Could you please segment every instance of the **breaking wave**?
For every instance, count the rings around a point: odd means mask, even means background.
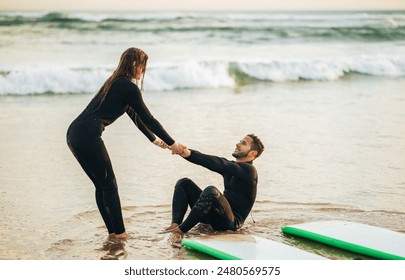
[[[291,82],[303,80],[312,81],[331,81],[340,79],[353,73],[374,76],[399,77],[405,76],[405,57],[380,55],[376,57],[364,56],[323,59],[301,59],[258,61],[194,61],[172,62],[150,65],[145,78],[145,90],[150,91],[169,91],[182,89],[207,88],[233,88],[259,82]],[[114,69],[113,65],[97,66],[41,64],[34,65],[0,65],[0,95],[62,94],[69,93],[95,93]]]

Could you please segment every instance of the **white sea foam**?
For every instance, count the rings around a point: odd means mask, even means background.
[[[259,61],[198,61],[172,62],[150,65],[145,79],[145,89],[152,91],[166,91],[189,88],[204,88],[235,87],[241,83],[240,76],[244,76],[242,83],[247,83],[259,80],[271,82],[279,82],[304,80],[330,81],[339,79],[345,75],[352,73],[356,73],[373,76],[379,76],[398,77],[405,76],[405,57],[394,56],[390,57],[385,55],[375,57],[363,56],[322,59],[294,59]],[[19,95],[50,93],[94,93],[114,69],[112,65],[106,65],[102,67],[70,65],[35,64],[37,65],[24,65],[14,66],[0,65],[0,95],[10,94]]]
[[[263,62],[245,62],[239,64],[242,72],[256,79],[270,81],[294,81],[302,79],[305,80],[324,80],[326,81],[338,79],[349,73],[357,73],[375,76],[401,76],[405,75],[405,67],[404,62],[405,57],[388,57],[383,55],[375,57],[371,57],[363,55],[356,57],[346,57],[326,59],[312,59],[314,60],[304,59],[286,60]]]
[[[93,69],[87,70],[66,66],[58,66],[47,64],[38,65],[16,66],[10,69],[6,66],[0,67],[2,75],[0,77],[0,94],[9,94],[22,95],[48,93],[85,93],[90,91],[94,91],[101,86],[103,80],[107,78],[109,74],[106,69]]]
[[[222,62],[198,62],[192,61],[190,62],[171,64],[164,64],[153,67],[149,70],[147,80],[145,84],[149,89],[158,91],[165,90],[171,90],[183,88],[207,88],[230,87],[234,87],[234,80],[230,75],[228,69],[228,63]]]

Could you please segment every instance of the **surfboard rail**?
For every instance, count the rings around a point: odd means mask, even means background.
[[[182,245],[202,252],[209,255],[222,260],[241,260],[241,258],[239,258],[227,253],[211,247],[201,243],[195,241],[195,240],[183,238],[182,241]]]

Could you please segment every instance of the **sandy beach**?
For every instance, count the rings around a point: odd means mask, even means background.
[[[203,152],[229,158],[237,141],[247,133],[253,132],[260,136],[266,146],[265,153],[254,163],[259,173],[258,198],[251,215],[239,234],[253,234],[290,244],[334,258],[349,259],[356,256],[334,249],[324,250],[321,246],[283,236],[280,229],[283,225],[320,220],[339,219],[366,223],[404,232],[405,140],[405,123],[403,90],[405,83],[404,79],[377,79],[355,77],[332,82],[305,82],[259,85],[240,88],[237,92],[227,89],[209,90],[187,90],[171,92],[147,92],[144,97],[151,110],[176,140]],[[181,177],[190,177],[202,186],[215,185],[222,187],[220,177],[150,144],[127,117],[122,117],[105,131],[103,138],[109,151],[118,181],[125,219],[130,238],[124,242],[108,242],[106,231],[95,205],[93,186],[70,153],[65,142],[66,129],[75,116],[82,110],[93,95],[0,96],[0,140],[1,220],[0,235],[1,259],[204,259],[208,257],[178,246],[169,234],[159,232],[170,223],[171,194],[175,183]],[[192,230],[189,235],[220,234],[203,225]]]

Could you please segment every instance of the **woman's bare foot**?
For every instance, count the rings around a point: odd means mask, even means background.
[[[124,232],[120,234],[115,234],[115,237],[119,239],[126,239],[128,237],[128,233],[126,232]]]

